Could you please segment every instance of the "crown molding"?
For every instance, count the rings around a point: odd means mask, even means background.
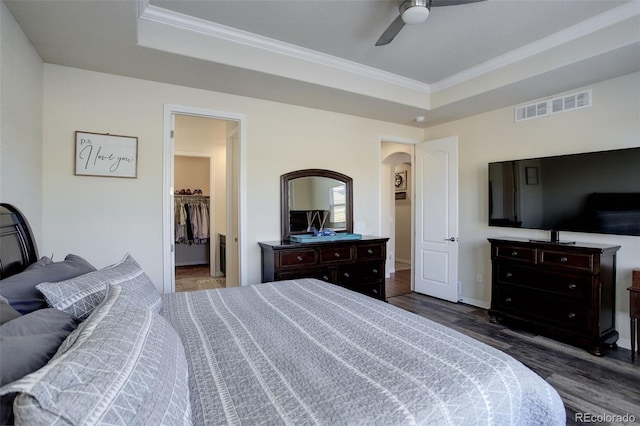
[[[308,62],[329,67],[367,78],[376,80],[429,95],[431,89],[429,84],[424,83],[375,68],[337,57],[252,33],[169,10],[149,4],[147,0],[142,0],[139,4],[139,19],[145,20],[156,23],[171,26],[203,35],[259,49],[280,55],[284,55]]]
[[[497,70],[504,67],[521,61],[595,32],[634,17],[640,15],[640,1],[631,1],[551,35],[505,54],[434,83],[431,86],[431,93],[436,93]]]

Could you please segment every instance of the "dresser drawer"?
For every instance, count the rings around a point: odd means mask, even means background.
[[[359,286],[348,287],[353,291],[355,291],[375,298],[384,300],[383,294],[383,289],[384,283],[373,283],[375,284],[357,285]]]
[[[501,262],[497,264],[496,279],[496,283],[503,284],[516,285],[531,288],[532,290],[553,292],[554,293],[575,298],[577,302],[589,303],[591,299],[591,275],[584,275],[550,271],[545,271],[516,264],[509,262]]]
[[[363,283],[380,280],[384,280],[384,265],[380,262],[369,262],[371,263],[354,265],[344,266],[339,267],[337,274],[337,283],[340,284]]]
[[[288,268],[302,266],[306,266],[313,265],[317,263],[317,257],[316,250],[312,249],[299,249],[297,250],[281,251],[276,254],[279,258],[279,263],[280,267],[284,268]]]
[[[276,274],[275,281],[286,280],[290,280],[304,278],[315,278],[325,282],[334,283],[337,281],[336,276],[336,270],[333,268],[322,268],[318,269],[312,268],[304,268],[297,270],[295,269],[286,271],[284,270]]]
[[[510,262],[499,262],[497,265],[497,281],[503,283],[523,285],[532,286],[536,286],[540,281],[541,274],[539,270]]]
[[[558,267],[575,270],[593,271],[594,265],[594,256],[590,254],[569,253],[543,249],[544,250],[540,250],[539,261],[541,265]]]
[[[557,272],[546,271],[539,283],[538,288],[550,291],[576,299],[575,301],[587,304],[591,302],[592,296],[592,280],[590,276],[575,274],[569,274]]]
[[[363,245],[357,246],[356,251],[356,258],[361,261],[371,260],[376,259],[384,259],[385,255],[385,244],[371,244],[369,245]]]
[[[508,259],[523,262],[535,264],[537,259],[537,249],[533,248],[518,246],[503,245],[499,245],[495,247],[495,252],[494,254],[497,259]]]
[[[319,249],[320,253],[320,262],[324,263],[345,262],[351,262],[353,259],[353,251],[351,246],[347,246],[345,247],[323,247]]]
[[[570,304],[561,298],[551,297],[542,293],[527,289],[504,287],[497,287],[492,300],[492,309],[511,314],[518,317],[535,319],[537,322],[554,325],[580,333],[588,333],[590,321],[589,307],[582,305]]]

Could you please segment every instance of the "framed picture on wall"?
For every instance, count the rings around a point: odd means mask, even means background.
[[[395,195],[395,199],[398,200],[406,200],[407,198],[407,193],[403,191],[404,192],[396,192]]]
[[[404,171],[400,172],[396,172],[395,175],[395,190],[398,191],[406,191],[407,189],[407,171]]]
[[[137,158],[138,138],[136,137],[75,131],[75,175],[132,178],[137,178]]]

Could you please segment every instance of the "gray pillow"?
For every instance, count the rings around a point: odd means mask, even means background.
[[[63,341],[77,327],[77,322],[68,314],[52,308],[46,308],[19,317],[0,326],[0,387],[13,382],[43,367],[54,355]],[[12,410],[13,401],[15,395],[2,395],[0,403],[0,424],[11,424],[13,415]]]
[[[41,258],[38,262],[32,264],[22,272],[0,281],[0,295],[6,298],[14,309],[23,314],[26,314],[47,307],[45,299],[41,293],[35,288],[37,284],[45,282],[52,282],[66,280],[95,270],[95,268],[81,257],[70,253],[62,262],[52,262],[50,258],[46,257]]]
[[[124,425],[159,424],[176,425],[191,424],[191,411],[188,386],[188,366],[182,343],[173,328],[156,312],[140,305],[136,293],[120,286],[109,286],[103,301],[67,340],[74,340],[72,345],[64,344],[45,367],[20,380],[0,389],[0,395],[19,392],[14,405],[16,416],[25,424],[120,424]]]
[[[12,320],[21,316],[21,314],[14,309],[4,297],[0,296],[0,325]]]
[[[133,291],[140,304],[153,309],[159,313],[162,303],[160,295],[155,286],[129,253],[120,262],[104,268],[69,280],[52,283],[41,283],[36,286],[44,295],[50,306],[69,313],[77,319],[82,320],[86,319],[97,305],[103,300],[107,286],[111,284],[118,284]]]

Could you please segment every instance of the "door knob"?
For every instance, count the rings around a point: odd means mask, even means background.
[[[451,237],[444,240],[446,241],[455,242],[459,240],[455,237]]]

